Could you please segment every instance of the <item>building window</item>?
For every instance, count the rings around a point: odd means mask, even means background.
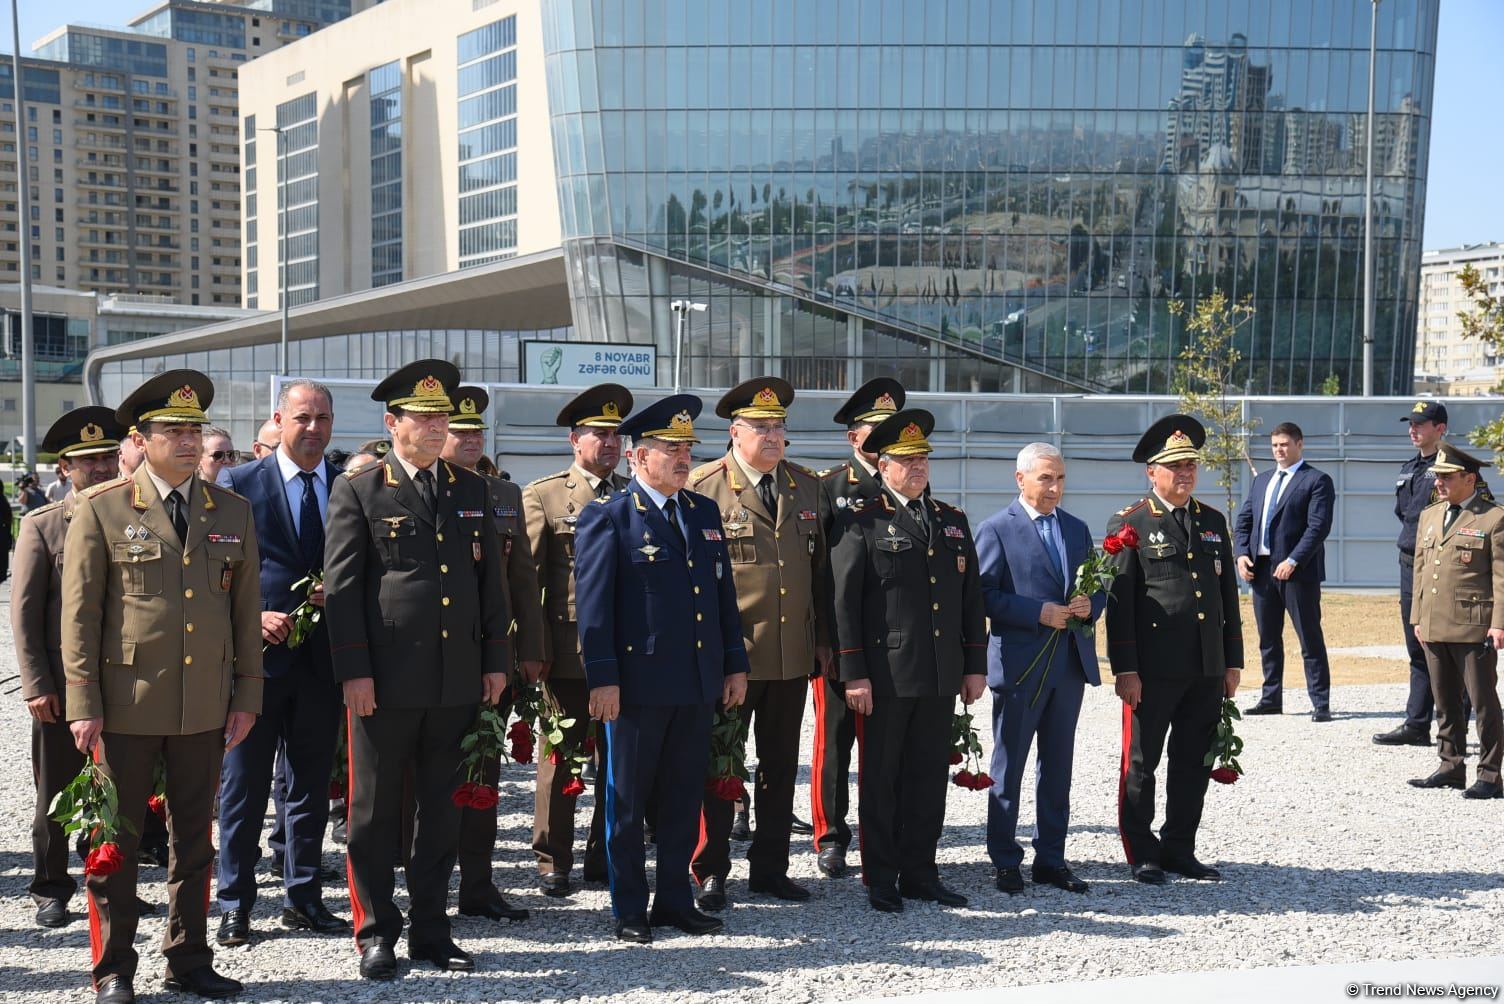
[[[509,16],[458,37],[460,198],[458,207],[460,268],[478,265],[515,254],[517,240],[517,196],[515,161],[517,140],[516,47],[516,17]]]
[[[286,296],[289,304],[295,305],[318,300],[318,95],[312,92],[277,106],[279,153],[277,160],[279,215],[285,209]]]
[[[403,278],[402,163],[402,76],[400,63],[395,61],[371,70],[368,76],[371,124],[371,285],[375,287],[397,282]]]

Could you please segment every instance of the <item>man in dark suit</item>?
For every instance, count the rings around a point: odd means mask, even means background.
[[[1283,635],[1285,616],[1288,611],[1301,646],[1313,722],[1330,722],[1330,673],[1321,622],[1320,597],[1324,573],[1324,542],[1332,528],[1334,488],[1331,478],[1302,460],[1303,436],[1299,426],[1285,421],[1271,432],[1271,447],[1277,467],[1258,475],[1236,518],[1234,534],[1239,576],[1252,584],[1254,614],[1259,633],[1264,683],[1260,700],[1243,714],[1282,714],[1282,688],[1284,668]]]
[[[871,907],[882,912],[901,912],[904,897],[964,907],[968,899],[941,883],[935,852],[943,829],[955,696],[968,705],[981,696],[986,684],[986,618],[974,542],[964,513],[928,495],[931,413],[916,409],[895,412],[866,439],[877,456],[884,489],[876,498],[848,504],[837,520],[831,555],[840,676],[848,705],[857,716],[861,758],[859,814],[863,873]]]
[[[503,579],[501,545],[483,478],[441,460],[459,371],[446,361],[429,359],[403,366],[380,384],[371,397],[385,403],[392,448],[386,459],[335,479],[330,495],[325,555],[327,611],[335,678],[342,682],[349,732],[348,871],[362,977],[387,980],[396,977],[395,945],[404,923],[393,901],[394,868],[401,855],[401,770],[411,763],[415,773],[417,820],[407,878],[410,901],[408,955],[447,970],[472,970],[473,959],[453,943],[445,905],[456,857],[461,812],[451,799],[463,758],[460,745],[475,719],[479,702],[498,703],[507,685],[507,638],[511,619]]]
[[[278,746],[282,747],[284,785],[279,790],[286,845],[282,858],[283,907],[280,924],[287,929],[335,932],[348,930],[348,923],[332,914],[322,901],[321,856],[329,810],[328,789],[338,729],[341,693],[334,682],[327,630],[322,621],[294,647],[290,645],[295,611],[307,600],[323,608],[322,586],[309,593],[293,584],[323,570],[325,521],[331,484],[338,473],[323,457],[332,433],[332,396],[326,386],[302,378],[282,384],[274,417],[279,447],[253,463],[225,469],[230,488],[250,501],[260,549],[261,632],[264,645],[263,711],[244,742],[225,756],[220,781],[218,896],[221,918],[217,941],[229,947],[249,941],[250,916],[257,897],[255,871]]]
[[[1230,532],[1224,515],[1193,497],[1206,430],[1189,415],[1171,415],[1154,423],[1138,442],[1132,458],[1145,466],[1152,493],[1113,515],[1106,529],[1110,535],[1129,525],[1138,534],[1139,546],[1124,549],[1113,559],[1119,573],[1113,578],[1106,613],[1109,658],[1124,711],[1119,793],[1119,830],[1134,879],[1150,885],[1165,884],[1167,871],[1192,879],[1218,880],[1221,873],[1197,860],[1194,846],[1211,769],[1203,763],[1219,722],[1222,700],[1236,694],[1243,658],[1240,614]],[[1151,830],[1155,811],[1155,774],[1169,737],[1165,822],[1157,838]]]
[[[1048,443],[1033,443],[1021,450],[1015,465],[1020,498],[981,524],[976,534],[982,589],[989,615],[988,682],[993,691],[992,718],[994,744],[991,768],[994,784],[989,801],[987,842],[998,890],[1014,894],[1025,889],[1020,869],[1024,853],[1016,838],[1021,782],[1031,743],[1038,736],[1035,855],[1031,881],[1081,894],[1088,886],[1073,873],[1064,858],[1075,733],[1086,685],[1101,684],[1093,636],[1070,621],[1093,623],[1105,605],[1105,593],[1069,598],[1076,571],[1094,547],[1087,525],[1059,507],[1067,475],[1060,451]]]
[[[585,506],[578,521],[575,573],[578,627],[591,715],[607,724],[607,850],[617,938],[638,944],[652,941],[651,926],[672,926],[695,935],[721,930],[722,921],[697,910],[691,895],[688,865],[696,842],[715,701],[734,708],[745,700],[749,666],[719,509],[711,499],[683,489],[692,467],[693,421],[703,407],[699,398],[680,394],[652,404],[620,423],[619,435],[632,438],[637,470],[624,491]],[[649,918],[642,823],[649,797],[656,798],[657,895]]]
[[[847,822],[851,752],[856,741],[856,717],[847,706],[837,671],[815,675],[810,682],[815,723],[811,773],[811,821],[818,868],[827,877],[842,877],[846,872],[846,854],[853,835]],[[889,377],[871,379],[856,391],[833,416],[834,421],[845,426],[852,455],[847,461],[820,472],[820,512],[823,535],[829,542],[837,515],[853,500],[878,497],[882,489],[876,466],[879,457],[864,448],[869,434],[904,404],[906,396],[903,386]]]

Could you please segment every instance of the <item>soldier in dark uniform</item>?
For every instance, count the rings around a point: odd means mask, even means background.
[[[43,440],[43,449],[56,454],[70,488],[59,502],[32,511],[22,520],[16,548],[11,599],[11,616],[21,681],[21,694],[32,717],[31,746],[36,803],[32,827],[34,873],[28,890],[37,905],[36,922],[43,927],[62,927],[70,921],[67,905],[78,884],[67,871],[68,843],[60,825],[47,815],[53,798],[78,772],[84,763],[63,716],[65,686],[61,652],[61,605],[64,541],[80,492],[118,477],[119,442],[125,433],[108,407],[90,406],[70,411],[53,424]]]
[[[876,454],[884,490],[875,498],[850,502],[837,518],[831,552],[839,673],[848,706],[857,716],[861,757],[859,814],[863,871],[873,909],[899,913],[905,897],[963,907],[968,899],[941,883],[935,853],[943,828],[955,697],[970,705],[985,691],[987,632],[976,550],[965,513],[928,495],[931,413],[913,408],[894,413],[866,438],[866,447]]]
[[[846,873],[846,854],[852,835],[847,821],[851,751],[856,740],[856,719],[847,706],[837,672],[816,675],[810,681],[815,717],[814,741],[811,769],[811,821],[819,871],[829,877],[840,877]],[[863,447],[872,430],[904,405],[906,393],[897,380],[884,377],[870,380],[857,390],[834,415],[834,421],[847,427],[847,438],[853,450],[851,459],[820,473],[821,526],[828,542],[832,536],[836,517],[852,500],[877,498],[882,489],[877,473],[877,456]]]
[[[404,922],[393,901],[394,865],[400,859],[402,769],[414,767],[418,819],[407,879],[410,900],[408,956],[450,970],[471,970],[473,959],[453,943],[445,904],[456,856],[461,812],[451,799],[462,758],[461,743],[475,718],[478,702],[498,703],[508,683],[507,638],[510,621],[500,542],[485,481],[477,475],[441,460],[458,370],[443,360],[419,360],[392,373],[371,395],[386,405],[385,423],[394,446],[385,459],[335,479],[330,495],[325,554],[326,608],[336,679],[341,680],[349,716],[348,869],[361,976],[389,980],[396,975],[394,948]]]
[[[516,666],[525,682],[537,682],[543,669],[544,628],[539,586],[526,535],[519,485],[483,474],[490,496],[490,508],[501,548],[504,574],[503,583],[515,627],[505,665]],[[460,914],[500,920],[526,920],[529,911],[511,906],[492,882],[492,861],[497,835],[497,810],[462,809],[458,856],[460,876],[458,907]],[[490,397],[481,387],[462,386],[455,392],[443,460],[472,472],[484,455],[486,422],[484,416]],[[490,765],[482,781],[494,787],[499,781],[499,762]]]
[[[617,429],[631,411],[634,399],[626,387],[608,383],[585,390],[562,408],[555,424],[567,428],[575,462],[567,469],[532,482],[521,493],[532,557],[542,586],[546,620],[544,677],[565,715],[576,723],[566,732],[566,743],[581,744],[588,730],[589,696],[579,651],[574,572],[575,532],[580,513],[596,498],[607,498],[625,488],[628,479],[615,472],[622,453]],[[532,842],[544,895],[563,896],[570,892],[576,796],[563,794],[571,773],[545,760],[538,764]],[[603,797],[605,737],[603,730],[597,732],[594,757],[596,765],[595,793],[582,869],[586,882],[607,882]]]
[[[619,434],[635,437],[636,474],[623,492],[587,505],[577,525],[576,590],[581,652],[589,688],[589,713],[606,723],[608,739],[606,796],[608,861],[617,938],[639,944],[652,941],[651,926],[673,926],[693,935],[718,931],[723,922],[694,908],[688,874],[706,774],[714,702],[733,708],[745,700],[749,667],[719,509],[712,500],[684,489],[692,465],[693,421],[702,403],[693,395],[673,395],[626,419]],[[657,894],[650,919],[644,862],[643,821],[648,798],[656,792]]]
[[[1152,493],[1111,517],[1106,530],[1111,535],[1127,524],[1138,533],[1139,547],[1123,549],[1114,559],[1119,571],[1112,582],[1106,616],[1109,658],[1117,694],[1123,702],[1124,741],[1119,790],[1119,830],[1134,878],[1148,884],[1164,884],[1166,870],[1193,879],[1216,880],[1220,873],[1196,860],[1195,841],[1211,769],[1203,763],[1220,718],[1221,701],[1236,694],[1243,658],[1240,614],[1231,538],[1225,515],[1193,498],[1205,428],[1189,415],[1171,415],[1153,424],[1134,449],[1133,461],[1146,464]],[[1151,830],[1155,807],[1155,774],[1169,735],[1165,822],[1157,839]]]

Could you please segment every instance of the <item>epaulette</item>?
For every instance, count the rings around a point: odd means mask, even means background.
[[[1220,510],[1213,506],[1202,502],[1200,499],[1193,496],[1189,501],[1195,508],[1195,514],[1199,515],[1203,509],[1218,515],[1222,514]]]
[[[691,470],[688,476],[687,482],[698,484],[704,481],[716,473],[726,468],[725,457],[721,459],[709,462]]]
[[[959,507],[939,499],[931,499],[937,507],[964,516],[964,511]]]
[[[343,476],[348,480],[352,480],[359,476],[379,470],[384,469],[384,462],[379,460],[374,460],[355,469],[344,472]]]
[[[1148,498],[1141,498],[1141,499],[1127,507],[1117,511],[1115,515],[1119,517],[1124,517],[1145,506],[1148,502]]]
[[[129,476],[122,476],[115,480],[91,487],[87,489],[82,493],[85,498],[92,498],[116,488],[122,487],[133,482]]]
[[[816,480],[821,476],[812,470],[800,464],[790,461],[786,461],[787,466],[792,470],[798,473]]]
[[[213,482],[204,481],[203,483],[207,488],[235,499],[243,501],[249,501],[246,497],[235,491]]]
[[[1423,511],[1443,506],[1447,504],[1447,500],[1443,498],[1427,504],[1423,509]]]
[[[817,476],[822,479],[838,475],[848,469],[848,463],[843,463],[820,471]]]
[[[29,518],[35,516],[40,516],[62,507],[63,503],[60,501],[56,501],[29,511],[23,518]]]
[[[537,486],[549,481],[562,479],[572,472],[565,470],[541,477],[529,483],[527,487]]]

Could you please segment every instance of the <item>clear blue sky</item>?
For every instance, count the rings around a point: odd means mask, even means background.
[[[1497,86],[1504,57],[1504,0],[1442,0],[1435,87],[1424,245],[1427,249],[1488,241],[1504,241],[1504,193],[1497,183],[1497,172],[1504,163],[1504,138]],[[63,23],[87,21],[116,25],[151,7],[151,0],[20,0],[22,50],[29,53],[32,42]],[[11,51],[8,4],[3,5],[5,17],[0,51]]]

